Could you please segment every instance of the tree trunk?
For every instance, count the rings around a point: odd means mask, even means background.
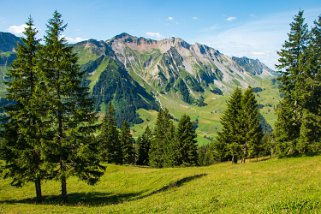
[[[61,193],[62,203],[66,203],[67,201],[67,188],[66,181],[65,168],[64,164],[62,160],[60,160],[60,164],[61,176]]]
[[[35,182],[36,196],[36,201],[37,205],[38,203],[42,203],[42,198],[41,183],[41,179],[39,178],[37,178]]]

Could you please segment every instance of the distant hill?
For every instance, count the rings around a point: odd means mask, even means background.
[[[269,124],[274,121],[274,106],[278,99],[278,90],[274,84],[276,75],[274,71],[256,59],[232,57],[227,56],[217,50],[202,44],[190,44],[179,38],[171,38],[160,40],[154,40],[123,33],[105,41],[100,41],[93,39],[73,44],[74,50],[78,54],[80,67],[86,74],[86,81],[95,100],[96,110],[104,112],[108,104],[112,103],[116,108],[116,112],[119,125],[125,118],[133,123],[140,123],[144,121],[152,121],[155,117],[151,110],[156,110],[160,107],[168,107],[176,119],[186,112],[199,121],[199,134],[206,138],[216,133],[219,128],[219,117],[225,107],[226,96],[237,86],[244,88],[250,85],[256,88],[262,114]],[[0,33],[0,73],[2,81],[6,71],[15,57],[15,47],[21,39],[9,33]],[[205,98],[205,107],[196,107],[197,101],[201,95]],[[3,94],[5,90],[1,80],[0,85]],[[136,126],[138,133],[143,126]],[[144,113],[138,109],[145,109]]]

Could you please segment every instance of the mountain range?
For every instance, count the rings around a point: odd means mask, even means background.
[[[117,119],[119,124],[125,119],[133,123],[139,123],[153,120],[152,112],[160,107],[168,107],[175,117],[179,117],[183,113],[192,113],[193,118],[199,122],[201,127],[212,121],[215,130],[203,128],[203,134],[212,135],[218,127],[219,114],[224,110],[224,105],[227,95],[237,86],[244,88],[250,85],[256,90],[262,110],[267,112],[267,116],[263,115],[269,122],[273,122],[272,108],[278,99],[278,93],[275,84],[276,73],[258,60],[245,57],[229,57],[215,49],[202,44],[190,44],[179,38],[171,38],[160,40],[154,40],[122,33],[108,40],[100,41],[92,39],[73,44],[74,50],[78,54],[80,67],[86,74],[86,81],[95,100],[96,111],[105,111],[107,103],[112,103],[116,108]],[[21,39],[9,33],[0,33],[0,95],[4,95],[5,89],[3,83],[4,75],[15,57],[15,49],[17,44]],[[263,91],[270,88],[269,92]]]

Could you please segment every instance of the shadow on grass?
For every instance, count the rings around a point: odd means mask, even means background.
[[[100,192],[91,192],[89,193],[72,193],[68,194],[68,200],[66,204],[64,205],[71,206],[101,206],[111,204],[117,204],[125,202],[130,200],[143,193],[140,192],[136,193],[116,194]],[[49,204],[55,205],[59,204],[63,205],[61,199],[60,195],[50,195],[46,196],[43,196],[43,200],[42,204],[44,204],[51,205]],[[6,203],[10,204],[19,203],[32,204],[36,204],[36,199],[34,198],[25,198],[27,199],[15,200],[6,200],[0,201],[0,203]]]
[[[169,184],[159,189],[145,195],[143,191],[139,192],[132,193],[116,194],[105,192],[99,192],[77,193],[72,193],[68,194],[68,201],[66,204],[62,204],[60,195],[53,195],[43,196],[43,200],[42,204],[49,205],[55,205],[59,204],[69,206],[100,206],[112,204],[117,204],[122,203],[128,201],[132,201],[142,199],[161,192],[167,191],[171,189],[177,188],[186,183],[195,179],[197,179],[207,175],[208,174],[196,174],[198,175],[189,176],[176,181]],[[29,204],[36,204],[36,200],[33,196],[33,198],[20,199],[5,200],[1,200],[0,203],[5,204],[5,203],[10,204],[20,203]]]
[[[176,188],[180,187],[181,186],[186,183],[199,178],[206,176],[207,174],[203,173],[205,174],[199,174],[191,176],[185,177],[181,179],[171,183],[163,187],[148,194],[137,197],[136,199],[140,199],[148,197],[155,194],[170,190]]]
[[[249,159],[248,158],[249,162],[260,162],[269,160],[273,158],[274,157],[266,156],[264,157],[262,157]]]

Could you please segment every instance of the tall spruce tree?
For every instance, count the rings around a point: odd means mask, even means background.
[[[135,162],[135,154],[134,145],[135,141],[132,136],[130,132],[130,130],[128,122],[125,120],[122,125],[121,130],[120,141],[122,148],[123,163],[126,164],[134,164]]]
[[[232,161],[232,163],[236,163],[241,154],[241,148],[244,144],[244,136],[243,121],[242,95],[242,91],[237,87],[227,102],[227,108],[223,114],[220,120],[222,127],[222,131],[218,132],[218,137],[216,138],[217,144],[224,145],[225,149],[220,150],[228,152],[223,156],[228,156]]]
[[[6,162],[5,169],[5,177],[12,177],[11,184],[15,186],[21,186],[27,182],[31,181],[35,183],[36,195],[37,202],[42,202],[41,184],[41,180],[45,178],[47,174],[46,168],[44,166],[44,162],[41,157],[41,131],[42,125],[41,118],[34,103],[42,102],[36,94],[41,78],[38,70],[36,66],[37,58],[37,53],[40,47],[39,41],[36,37],[37,31],[34,27],[32,18],[29,16],[22,38],[22,44],[18,44],[17,51],[17,57],[7,75],[8,80],[6,98],[15,102],[5,109],[6,115],[6,121],[3,121],[4,125],[4,136],[6,140],[2,146],[3,153],[3,157]]]
[[[138,155],[137,164],[140,165],[144,165],[148,166],[149,164],[149,155],[150,146],[152,139],[152,133],[149,127],[147,126],[142,136],[138,138],[137,142],[138,146]]]
[[[123,158],[122,148],[121,145],[119,137],[119,133],[117,127],[117,123],[115,117],[115,111],[111,103],[109,105],[102,124],[101,131],[99,138],[99,144],[102,160],[107,162],[110,163],[122,164]]]
[[[243,102],[243,115],[244,113],[243,119],[244,133],[244,141],[245,143],[243,147],[244,151],[244,162],[247,155],[251,157],[257,156],[259,154],[260,148],[261,138],[262,140],[263,134],[262,129],[260,123],[260,117],[259,112],[257,106],[257,102],[254,95],[253,90],[250,86],[249,88],[244,92],[242,104]]]
[[[198,164],[197,142],[196,139],[197,136],[195,128],[194,128],[192,123],[190,117],[184,114],[181,118],[178,124],[177,128],[176,137],[178,144],[178,153],[176,158],[177,160],[176,164],[179,166],[183,165],[184,166],[194,166]]]
[[[321,68],[321,16],[314,22],[314,26],[311,31],[311,38],[304,58],[304,62],[301,69],[304,71],[303,76],[304,83],[301,89],[301,95],[303,103],[302,106],[303,109],[302,124],[300,132],[300,136],[297,148],[300,153],[309,154],[315,154],[321,151],[321,140],[320,142],[321,134]]]
[[[284,44],[282,49],[278,52],[279,58],[279,64],[275,66],[280,70],[280,75],[279,79],[280,83],[280,92],[284,95],[283,102],[284,106],[278,105],[276,127],[274,135],[276,140],[279,145],[279,148],[283,148],[281,153],[287,150],[287,154],[295,153],[297,140],[300,134],[300,129],[302,122],[302,90],[305,84],[303,72],[303,68],[305,63],[305,55],[309,39],[308,25],[304,23],[303,11],[299,11],[299,13],[294,17],[294,21],[290,24],[291,28],[290,32],[288,35],[288,39]],[[290,148],[286,147],[290,146]]]
[[[175,134],[175,129],[173,123],[170,118],[171,118],[167,109],[163,110],[161,109],[158,114],[156,123],[154,131],[154,137],[151,143],[151,146],[149,152],[149,162],[150,166],[162,168],[161,167],[171,166],[173,163],[173,157],[175,157],[174,153],[177,151],[173,150],[173,145]]]
[[[45,78],[46,100],[50,105],[46,112],[47,116],[46,119],[51,121],[51,127],[53,139],[44,143],[46,149],[44,153],[47,161],[50,162],[54,170],[52,176],[61,180],[61,194],[63,203],[67,201],[67,176],[74,175],[90,184],[95,184],[104,173],[105,167],[100,164],[100,160],[97,154],[98,150],[93,135],[97,127],[97,116],[93,108],[93,102],[88,93],[88,88],[83,86],[82,82],[84,73],[80,71],[77,62],[77,55],[73,53],[72,46],[67,45],[66,41],[62,34],[66,27],[61,18],[61,14],[60,15],[56,10],[47,25],[47,33],[44,40],[44,46],[41,51],[41,57],[39,61],[39,67]]]

